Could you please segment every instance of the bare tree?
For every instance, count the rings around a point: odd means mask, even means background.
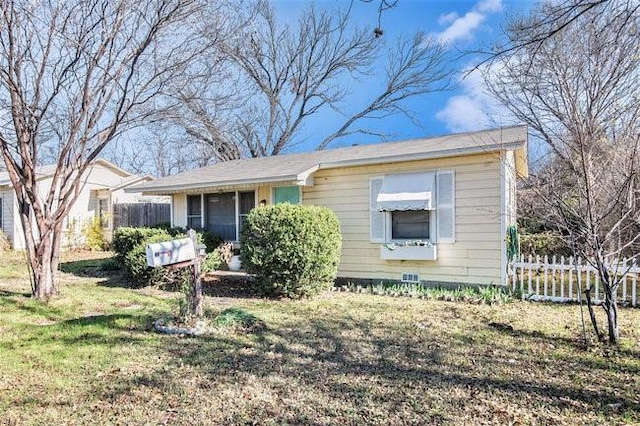
[[[356,133],[374,133],[361,123],[366,119],[388,117],[395,114],[412,115],[403,107],[406,99],[448,89],[449,85],[449,72],[444,48],[429,38],[419,34],[409,41],[400,41],[388,51],[383,41],[366,28],[353,28],[350,24],[350,10],[337,11],[318,11],[311,7],[302,13],[295,24],[289,25],[279,22],[269,4],[259,3],[251,21],[217,45],[221,49],[209,53],[219,59],[217,70],[234,81],[233,90],[220,93],[220,86],[195,79],[195,85],[181,90],[177,95],[182,98],[182,119],[179,123],[191,137],[207,142],[215,148],[219,162],[244,156],[258,157],[280,154],[297,141],[303,126],[324,111],[336,111],[345,118],[342,123],[317,138],[316,149],[324,149],[340,138]],[[378,91],[369,102],[359,106],[345,105],[350,87],[365,80]],[[372,70],[386,59],[387,63],[385,76],[376,75]]]
[[[56,292],[55,274],[58,264],[63,220],[78,197],[83,175],[102,151],[117,135],[145,118],[149,112],[142,107],[154,99],[190,58],[191,50],[187,48],[191,35],[186,32],[186,22],[199,6],[191,0],[153,0],[140,2],[96,0],[82,0],[58,2],[7,0],[0,4],[0,148],[15,192],[25,235],[29,264],[32,274],[32,290],[35,298],[46,299]],[[45,152],[54,156],[56,167],[49,189],[40,187],[37,181],[37,169]]]
[[[486,55],[486,59],[479,63],[476,68],[500,58],[526,51],[530,54],[534,53],[557,35],[566,30],[574,29],[584,21],[584,16],[598,14],[605,16],[612,21],[617,21],[616,25],[623,31],[635,31],[632,21],[624,21],[624,16],[631,16],[639,10],[640,4],[635,0],[564,0],[553,3],[553,7],[548,7],[548,2],[543,1],[535,6],[530,14],[512,18],[508,24],[506,39],[496,42],[489,51],[483,50],[472,52]],[[622,17],[622,22],[618,19]]]
[[[204,166],[216,161],[216,155],[211,145],[197,140],[185,140],[183,133],[175,128],[171,123],[164,121],[155,121],[154,123],[147,125],[135,132],[123,136],[115,140],[105,151],[102,156],[123,168],[137,174],[150,174],[157,177],[163,177]]]
[[[640,41],[636,32],[622,31],[626,28],[638,28],[640,16],[635,9],[613,16],[592,8],[577,17],[574,24],[563,28],[542,44],[530,45],[505,57],[486,79],[491,92],[520,120],[526,123],[548,145],[554,158],[547,164],[551,171],[545,174],[545,179],[537,182],[537,195],[543,198],[553,218],[569,236],[575,251],[585,257],[597,270],[604,289],[604,309],[607,319],[608,340],[612,345],[619,342],[617,290],[624,271],[617,260],[624,255],[637,256],[640,251],[640,236],[637,231],[640,220],[640,185],[638,174],[640,170],[640,63],[637,59]],[[545,4],[537,12],[542,15],[531,19],[539,23],[546,16],[555,14],[562,5]],[[518,30],[508,33],[515,43],[531,36]],[[593,327],[601,341],[605,338],[592,314]],[[589,304],[591,287],[588,283],[587,300]]]

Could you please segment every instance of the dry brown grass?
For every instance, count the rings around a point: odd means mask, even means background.
[[[209,292],[222,297],[207,297],[209,316],[231,305],[259,318],[266,326],[250,331],[223,329],[206,337],[184,338],[149,333],[151,320],[175,307],[171,302],[175,295],[157,290],[129,290],[125,283],[106,276],[76,278],[66,275],[61,298],[43,306],[23,296],[29,284],[0,280],[0,417],[0,424],[315,424],[377,424],[381,425],[430,424],[632,424],[640,422],[640,310],[621,310],[622,348],[613,351],[597,345],[585,351],[579,344],[580,328],[578,307],[517,302],[499,306],[476,305],[334,292],[308,301],[269,301],[218,289]]]

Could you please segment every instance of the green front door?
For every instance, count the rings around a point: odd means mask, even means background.
[[[284,203],[287,202],[293,204],[300,204],[300,188],[297,186],[286,186],[284,187],[278,187],[274,188],[273,198],[274,204]]]

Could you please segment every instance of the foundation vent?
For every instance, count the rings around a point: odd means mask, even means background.
[[[420,282],[420,278],[418,273],[410,272],[403,272],[402,274],[401,281],[405,283],[418,283]]]

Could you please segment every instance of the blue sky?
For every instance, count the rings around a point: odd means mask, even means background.
[[[448,43],[452,55],[456,57],[454,67],[459,73],[478,63],[479,58],[471,55],[461,55],[461,51],[471,51],[489,45],[502,34],[501,27],[508,16],[526,12],[532,5],[533,1],[492,0],[458,1],[400,0],[395,8],[385,11],[382,17],[381,27],[388,42],[392,42],[402,34],[409,36],[417,31],[422,31]],[[370,125],[388,134],[387,140],[396,140],[476,130],[489,127],[512,124],[506,112],[498,106],[485,94],[478,73],[463,78],[461,74],[454,77],[458,84],[454,91],[427,95],[407,103],[409,109],[415,112],[421,122],[419,126],[402,117],[397,117]],[[337,123],[337,119],[327,114],[319,117],[306,128],[300,144],[293,149],[297,151],[310,149],[317,138],[314,134],[322,129],[330,128],[332,123]],[[353,4],[354,21],[360,25],[375,27],[378,21],[377,0],[367,3],[355,0]],[[283,20],[294,19],[298,12],[312,3],[306,0],[280,0],[275,3],[277,14]],[[312,2],[316,7],[330,9],[349,6],[349,2],[345,0],[323,0]],[[337,146],[359,143],[379,142],[379,138],[370,136],[356,136],[337,142]],[[353,102],[362,102],[362,97],[366,97],[367,89],[360,88],[350,95]]]

